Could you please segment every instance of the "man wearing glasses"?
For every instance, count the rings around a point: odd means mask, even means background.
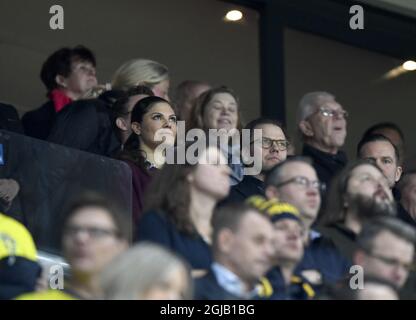
[[[249,146],[242,146],[242,157],[244,163],[248,153],[260,158],[254,159],[254,163],[260,163],[262,164],[260,173],[256,175],[245,175],[242,181],[238,184],[231,188],[229,197],[220,204],[244,202],[249,197],[255,195],[264,195],[264,183],[266,172],[271,169],[274,165],[286,160],[287,154],[288,143],[286,136],[279,123],[274,120],[261,118],[252,121],[246,125],[246,127],[242,130],[250,130],[251,141]],[[254,130],[259,128],[262,132],[262,136],[260,140],[254,140]]]
[[[347,120],[348,114],[336,100],[334,96],[326,92],[312,92],[306,94],[300,101],[298,113],[298,128],[303,138],[304,146],[302,154],[313,158],[313,165],[317,173],[320,180],[328,185],[335,174],[345,167],[347,161],[346,154],[339,149],[344,145],[347,132]]]
[[[300,218],[305,229],[305,253],[301,262],[297,268],[298,273],[302,274],[314,287],[318,291],[323,283],[334,283],[340,280],[349,270],[350,264],[340,253],[330,241],[312,229],[317,218],[321,203],[321,194],[325,189],[325,184],[319,181],[315,169],[312,167],[310,158],[300,157],[291,157],[271,169],[266,178],[266,189],[265,193],[268,200],[277,199],[295,206],[300,211]]]
[[[416,233],[412,228],[396,218],[392,217],[382,217],[371,221],[371,223],[366,224],[357,239],[358,247],[354,254],[353,258],[354,264],[359,265],[363,268],[364,273],[364,277],[376,277],[390,282],[398,289],[402,289],[409,275],[409,272],[413,269],[414,245],[416,238]]]

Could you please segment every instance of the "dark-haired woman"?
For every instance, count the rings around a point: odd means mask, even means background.
[[[207,270],[212,262],[211,249],[211,219],[214,208],[218,202],[227,196],[230,188],[229,177],[231,171],[222,152],[216,147],[209,147],[200,153],[194,162],[190,161],[188,148],[186,164],[166,164],[153,180],[146,193],[145,213],[138,228],[138,241],[151,241],[166,247],[184,258],[194,270]]]
[[[156,96],[152,96],[143,99],[136,103],[131,114],[131,127],[132,133],[124,145],[124,149],[120,156],[131,168],[133,177],[133,190],[132,201],[133,219],[136,225],[139,222],[143,206],[143,194],[152,177],[152,173],[163,166],[164,162],[164,154],[155,152],[156,149],[162,142],[173,146],[176,138],[176,116],[172,107],[168,101]]]

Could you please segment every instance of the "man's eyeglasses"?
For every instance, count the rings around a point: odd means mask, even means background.
[[[261,141],[262,145],[262,148],[267,149],[271,148],[275,143],[276,147],[279,151],[286,151],[290,143],[286,140],[276,140],[264,137],[263,137]],[[251,142],[254,143],[255,141]]]
[[[349,117],[349,113],[347,111],[343,110],[334,110],[324,107],[320,107],[317,111],[312,114],[319,113],[325,117],[330,117],[332,118],[336,116],[338,119],[338,117],[342,117],[345,119],[347,119]]]
[[[410,263],[410,264],[403,263],[393,258],[390,258],[386,257],[376,254],[372,253],[367,250],[366,249],[367,254],[376,259],[381,261],[387,265],[392,266],[399,266],[408,271],[412,271],[414,270],[414,266]]]
[[[278,188],[291,183],[295,184],[302,187],[306,189],[313,188],[318,190],[323,193],[326,189],[326,187],[325,183],[323,183],[317,180],[312,181],[305,177],[301,176],[297,176],[288,180],[275,185]]]
[[[92,227],[83,227],[73,226],[69,226],[65,228],[64,232],[66,236],[73,237],[77,236],[80,232],[87,233],[90,238],[97,239],[101,239],[107,237],[111,237],[118,236],[118,232],[115,230]]]

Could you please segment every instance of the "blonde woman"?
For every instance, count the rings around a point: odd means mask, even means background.
[[[149,87],[153,91],[155,95],[169,101],[169,95],[168,95],[170,83],[168,69],[166,66],[155,61],[144,59],[133,59],[123,64],[114,74],[112,82],[112,88],[115,90],[123,90],[125,91],[137,85],[143,85]]]
[[[169,300],[192,299],[192,282],[188,268],[180,258],[163,248],[157,245],[149,243],[143,243],[130,249],[109,265],[104,271],[101,278],[101,283],[104,295],[104,299],[111,300]]]

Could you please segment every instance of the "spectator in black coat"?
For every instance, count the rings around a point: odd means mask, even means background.
[[[347,132],[347,120],[348,114],[336,100],[332,94],[325,92],[310,92],[303,96],[299,105],[297,122],[304,144],[302,155],[313,158],[313,165],[318,175],[320,181],[329,186],[331,180],[338,172],[344,168],[347,162],[346,154],[339,149],[344,145]]]
[[[57,114],[73,101],[88,97],[97,85],[96,70],[96,62],[94,54],[87,48],[82,46],[78,46],[74,48],[63,48],[53,53],[43,64],[40,76],[42,81],[46,87],[49,101],[37,109],[27,112],[22,119],[25,134],[34,138],[45,140],[49,135]]]

